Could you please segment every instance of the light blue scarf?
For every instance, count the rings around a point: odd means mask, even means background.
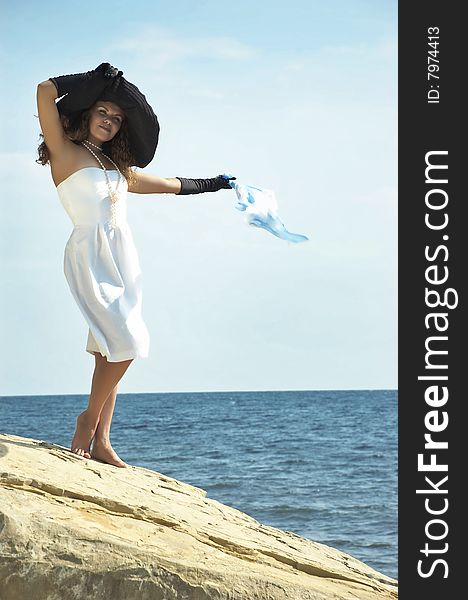
[[[250,225],[264,229],[281,239],[291,242],[297,243],[310,240],[307,235],[292,233],[287,230],[277,214],[278,210],[278,205],[273,191],[268,189],[259,188],[254,186],[240,184],[233,181],[228,182],[237,194],[238,202],[235,207],[239,210],[245,212],[245,220]],[[224,177],[232,177],[225,174]]]

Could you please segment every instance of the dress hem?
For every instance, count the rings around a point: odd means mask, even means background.
[[[86,349],[86,352],[93,354],[98,351],[101,355],[106,357],[108,362],[119,362],[132,359],[141,358],[143,359],[148,358],[148,355],[144,355],[132,353],[123,353],[115,354],[111,359],[108,354],[104,354],[99,350],[90,350]]]

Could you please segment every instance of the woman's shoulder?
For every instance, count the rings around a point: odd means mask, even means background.
[[[55,186],[57,186],[74,172],[80,168],[80,164],[83,160],[82,153],[77,143],[76,143],[67,137],[63,149],[60,155],[50,156],[50,161],[51,173]]]
[[[89,166],[101,166],[93,155],[79,143],[67,138],[68,142],[65,150],[60,157],[51,158],[50,161],[52,178],[56,187],[76,171]],[[112,169],[115,167],[106,159],[101,159],[106,168]]]

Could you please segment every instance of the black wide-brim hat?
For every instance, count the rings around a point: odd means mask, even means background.
[[[73,109],[68,108],[67,95],[60,99],[56,105],[60,114],[64,114],[72,118],[80,112],[90,108],[97,100],[110,101],[118,105],[125,113],[127,123],[130,151],[134,159],[134,166],[143,167],[147,166],[153,159],[158,143],[160,128],[157,117],[144,95],[135,85],[124,78],[120,73],[112,79],[104,90],[99,92],[90,103],[89,94],[83,93],[83,101],[80,103],[80,91],[75,91],[73,95]]]

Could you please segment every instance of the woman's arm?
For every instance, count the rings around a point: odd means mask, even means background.
[[[204,179],[194,179],[178,177],[172,178],[162,178],[157,176],[139,172],[135,172],[136,184],[129,184],[128,192],[147,194],[158,193],[172,193],[180,195],[197,194],[208,192],[215,192],[224,189],[233,189],[229,182],[237,178],[230,175],[218,175],[217,177]]]
[[[177,178],[164,178],[147,173],[135,172],[136,183],[129,186],[128,191],[133,193],[144,194],[169,193],[178,194],[181,189],[181,181]]]
[[[38,84],[36,97],[37,103],[39,120],[42,132],[47,148],[52,159],[56,159],[65,155],[69,150],[72,143],[67,137],[63,128],[55,101],[58,96],[56,88],[52,81],[47,80]]]

